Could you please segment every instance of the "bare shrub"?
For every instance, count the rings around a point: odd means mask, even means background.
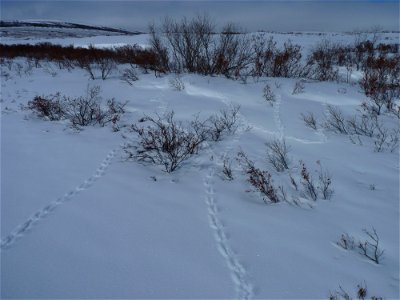
[[[98,124],[104,126],[109,123],[116,125],[124,111],[124,107],[127,103],[121,103],[113,99],[107,100],[107,109],[101,108],[102,100],[100,96],[100,86],[93,86],[95,87],[88,88],[86,96],[74,98],[72,97],[62,96],[58,93],[54,95],[44,96],[36,96],[33,100],[28,102],[28,109],[30,109],[37,112],[39,116],[51,120],[69,119],[74,126],[85,126]]]
[[[267,154],[268,160],[276,170],[276,171],[281,172],[287,169],[289,169],[289,161],[288,154],[290,150],[290,147],[286,145],[286,143],[285,139],[274,139],[265,143],[268,149],[268,153]]]
[[[364,114],[360,117],[354,116],[350,118],[346,121],[348,131],[350,134],[361,135],[371,137],[373,136],[378,122],[376,115],[370,114]]]
[[[160,63],[165,69],[177,72],[187,71],[206,75],[215,74],[222,74],[229,78],[244,79],[250,71],[248,70],[253,60],[253,55],[251,48],[250,38],[246,35],[240,34],[237,28],[232,24],[228,24],[224,26],[221,33],[215,35],[215,26],[211,19],[206,15],[200,16],[190,19],[184,18],[178,21],[166,18],[158,30],[154,25],[150,25],[150,43],[154,52],[157,53]],[[164,33],[164,40],[158,32]]]
[[[186,160],[193,155],[197,153],[201,145],[204,141],[204,136],[198,134],[198,132],[188,123],[186,127],[182,122],[175,121],[173,110],[162,116],[158,115],[154,118],[146,115],[141,121],[143,123],[148,122],[147,126],[136,124],[132,125],[132,130],[138,134],[139,140],[135,146],[128,146],[125,150],[130,156],[140,161],[148,162],[154,164],[163,166],[166,172],[170,173],[174,171]]]
[[[351,236],[347,233],[343,233],[341,236],[340,240],[336,243],[337,245],[346,250],[354,250],[356,246],[356,243],[354,237]]]
[[[52,121],[54,120],[58,120],[62,119],[65,115],[64,107],[60,100],[60,93],[48,96],[36,96],[33,100],[28,102],[28,109],[35,111],[39,117],[46,118]]]
[[[312,129],[317,130],[318,124],[317,126],[317,121],[313,113],[309,112],[306,114],[301,114],[303,120],[306,126]]]
[[[116,67],[116,63],[115,62],[112,58],[106,57],[100,57],[97,59],[97,63],[99,70],[100,68],[101,76],[102,80],[105,80],[112,72]]]
[[[130,85],[133,85],[133,82],[138,80],[139,79],[136,73],[134,65],[131,64],[130,68],[125,68],[122,74],[121,79],[122,80],[126,82]]]
[[[304,93],[305,88],[304,81],[301,80],[296,82],[292,92],[293,95],[297,94]]]
[[[374,142],[374,151],[377,152],[382,152],[386,150],[390,150],[388,151],[393,152],[398,148],[399,143],[400,129],[394,129],[390,130],[387,128],[383,127],[383,125],[377,122],[375,135],[373,136]]]
[[[170,47],[174,61],[175,66],[172,67],[177,71],[201,72],[201,69],[208,69],[207,65],[211,62],[212,52],[212,35],[215,26],[209,17],[204,15],[189,20],[185,18],[179,21],[175,21],[170,18],[165,18],[161,31],[164,32]],[[152,45],[158,45],[160,41],[153,38]],[[161,47],[161,49],[165,49],[165,47]]]
[[[334,54],[335,49],[339,46],[332,44],[329,40],[324,40],[314,48],[308,58],[307,63],[307,67],[308,77],[310,77],[322,81],[332,81],[338,79],[338,70],[336,65],[335,67]]]
[[[301,74],[302,70],[301,61],[302,56],[301,51],[301,46],[293,44],[290,40],[285,42],[282,50],[275,49],[271,56],[272,62],[271,76],[276,77],[283,77],[290,78],[297,77]]]
[[[185,86],[183,82],[181,77],[178,75],[174,76],[176,77],[170,79],[169,81],[169,85],[175,90],[177,91],[181,91],[185,89]]]
[[[323,124],[326,129],[332,131],[336,133],[344,134],[348,134],[348,130],[346,126],[346,121],[344,116],[340,109],[330,105],[327,106],[328,115],[326,120],[324,124]]]
[[[250,66],[253,61],[253,55],[250,38],[244,34],[240,34],[239,29],[233,24],[227,24],[222,30],[212,52],[212,56],[210,74],[222,74],[228,78],[242,79],[245,83],[247,76],[251,74]]]
[[[362,283],[357,285],[357,298],[363,300],[364,300],[367,295],[367,287],[365,282],[364,281],[364,286]]]
[[[393,110],[394,100],[400,96],[400,65],[398,56],[390,57],[386,57],[382,55],[376,58],[374,56],[370,55],[363,66],[363,76],[359,83],[365,94],[371,100],[364,105],[371,111],[380,116],[383,107],[389,111]]]
[[[271,88],[268,84],[264,87],[263,92],[263,96],[267,102],[269,102],[272,107],[275,102],[276,102],[276,97]]]
[[[156,30],[156,28],[154,24],[150,24],[149,26],[150,40],[150,44],[153,51],[156,55],[155,54],[156,59],[155,66],[156,64],[158,70],[164,73],[170,70],[169,61],[168,50],[163,41],[160,35]]]
[[[357,284],[355,291],[355,297],[360,300],[370,299],[371,300],[383,300],[383,298],[378,296],[371,296],[367,298],[368,294],[368,290],[366,282],[364,281],[363,283]],[[351,300],[353,299],[347,291],[345,290],[339,285],[339,291],[335,291],[332,295],[332,292],[329,297],[329,300],[338,300],[342,299],[347,300]]]
[[[309,198],[315,201],[317,200],[318,196],[318,191],[317,187],[316,187],[312,177],[303,162],[300,162],[301,168],[301,174],[300,172],[301,178],[301,183],[303,187],[303,193]]]
[[[207,124],[209,131],[209,136],[212,141],[219,141],[222,137],[224,133],[233,134],[235,133],[238,127],[238,121],[240,106],[231,104],[228,109],[221,109],[219,113],[212,116],[207,120]]]
[[[280,202],[276,189],[273,185],[273,181],[271,175],[268,171],[262,170],[256,167],[253,161],[247,158],[247,157],[243,151],[240,151],[237,158],[239,163],[248,176],[247,180],[250,184],[254,190],[260,193],[265,203],[268,204],[269,202],[276,203]]]
[[[298,185],[295,179],[293,178],[291,174],[289,174],[290,180],[290,182],[293,188],[297,191],[298,191]]]
[[[118,127],[117,122],[120,121],[121,116],[125,113],[125,107],[127,103],[127,102],[123,103],[116,101],[114,98],[112,99],[107,100],[107,110],[103,111],[102,112],[101,118],[99,120],[99,125],[104,126],[109,123],[112,123],[116,131]]]
[[[356,242],[354,238],[346,233],[342,234],[340,239],[336,244],[346,250],[354,250],[358,248],[360,254],[366,257],[377,264],[379,264],[384,253],[384,250],[381,249],[379,245],[380,240],[375,228],[372,227],[372,231],[367,230],[363,228],[363,232],[367,235],[368,239],[364,241],[358,241]]]
[[[323,170],[322,165],[318,160],[317,163],[320,167],[320,169],[318,175],[318,189],[324,199],[327,200],[331,198],[333,194],[333,190],[331,186],[332,184],[332,177],[330,173],[326,170]]]
[[[95,66],[92,60],[89,56],[77,56],[75,63],[76,65],[86,71],[89,75],[90,79],[94,80],[95,79],[95,75],[94,70],[95,70]]]
[[[226,158],[223,161],[223,168],[222,172],[226,179],[230,181],[234,179],[233,175],[232,166],[232,161]]]
[[[95,86],[87,89],[87,93],[85,97],[72,98],[66,97],[64,100],[66,104],[65,107],[65,112],[68,119],[70,119],[73,125],[85,126],[97,124],[101,120],[102,116],[101,104],[100,91],[100,86]]]
[[[372,232],[365,229],[363,229],[363,232],[367,235],[370,240],[366,240],[363,242],[359,242],[358,248],[360,249],[360,253],[369,259],[377,264],[379,264],[381,260],[382,255],[383,257],[384,250],[380,249],[379,244],[380,239],[375,229],[376,228],[372,228]]]

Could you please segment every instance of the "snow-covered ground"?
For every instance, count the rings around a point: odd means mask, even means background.
[[[148,47],[149,34],[125,35],[110,35],[106,36],[102,35],[100,31],[68,29],[64,28],[57,33],[57,30],[49,28],[43,28],[44,33],[38,28],[33,29],[28,27],[24,34],[14,34],[13,29],[6,28],[2,31],[6,31],[9,33],[0,32],[1,44],[34,44],[46,42],[66,46],[73,45],[77,47],[87,47],[91,45],[102,48],[106,47],[130,45],[136,44],[143,47]],[[329,32],[302,32],[290,34],[289,33],[265,32],[265,36],[269,37],[273,37],[276,42],[278,47],[282,47],[283,43],[289,40],[295,44],[300,44],[306,53],[313,47],[320,42],[326,40],[344,45],[354,44],[357,34],[353,33]],[[390,44],[398,43],[399,35],[398,31],[391,33],[385,33],[380,36],[379,42]],[[372,34],[361,34],[371,39]],[[66,34],[74,34],[74,37],[66,37]],[[53,31],[54,34],[47,34],[46,31]],[[14,28],[20,32],[21,28]]]
[[[355,84],[306,82],[304,93],[292,95],[295,79],[265,78],[245,84],[224,78],[182,75],[185,90],[175,91],[169,82],[175,76],[169,75],[158,78],[151,74],[139,74],[139,80],[130,85],[120,80],[117,71],[107,80],[91,80],[82,69],[66,70],[39,68],[26,73],[3,69],[10,75],[1,78],[1,298],[185,298],[272,298],[297,299],[326,298],[340,286],[354,296],[358,284],[367,284],[368,294],[394,299],[399,297],[399,153],[374,152],[371,140],[364,138],[362,146],[352,143],[349,138],[322,130],[314,131],[303,124],[301,113],[313,112],[322,123],[328,104],[335,105],[349,115],[354,115],[359,104],[366,99]],[[221,142],[207,144],[175,172],[167,175],[160,167],[127,160],[122,147],[126,142],[127,131],[113,132],[110,127],[86,127],[80,131],[72,129],[67,121],[43,121],[22,107],[36,95],[60,94],[75,97],[84,95],[87,87],[100,85],[102,97],[127,102],[127,111],[121,122],[132,125],[146,114],[163,113],[174,109],[178,120],[192,120],[197,113],[204,118],[232,104],[240,105],[240,127],[234,135],[224,137]],[[299,195],[288,183],[289,173],[298,176],[300,159],[304,162],[315,177],[320,164],[331,173],[334,193],[330,200],[310,201],[299,207],[285,202],[266,205],[257,193],[250,193],[246,177],[235,159],[241,149],[261,168],[269,170],[275,182],[285,184],[289,197]],[[368,239],[362,230],[373,228],[379,233],[381,248],[385,250],[381,264],[376,264],[355,251],[346,251],[336,244],[344,232],[362,241]],[[268,162],[265,142],[275,137],[283,137],[290,146],[290,170],[278,174]],[[128,42],[125,37],[97,37],[81,39],[50,40],[54,43],[82,45],[86,44],[147,43],[141,34]],[[234,181],[223,180],[222,165],[225,158],[232,159]],[[263,88],[268,81],[277,97],[277,102],[272,107],[263,98]],[[296,43],[311,44],[306,35],[289,37]]]

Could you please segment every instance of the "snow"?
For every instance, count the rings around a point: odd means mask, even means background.
[[[168,75],[157,78],[150,74],[139,74],[139,79],[131,86],[120,80],[117,71],[107,80],[91,80],[83,70],[75,69],[70,72],[53,67],[57,74],[53,76],[43,68],[33,69],[31,75],[9,70],[10,78],[1,78],[1,298],[219,298],[303,298],[326,298],[341,286],[354,295],[357,284],[366,282],[369,294],[399,299],[399,153],[374,153],[371,140],[365,139],[362,146],[351,143],[348,138],[322,130],[314,131],[306,127],[300,117],[301,113],[312,112],[322,122],[328,104],[338,106],[348,115],[354,114],[358,106],[365,98],[356,85],[326,82],[305,82],[305,93],[291,95],[296,79],[262,78],[258,81],[249,80],[247,84],[219,77],[207,77],[183,74],[184,91],[175,91],[168,82],[175,76]],[[69,96],[83,96],[88,86],[101,85],[103,99],[115,97],[118,101],[129,101],[122,122],[131,125],[146,114],[163,113],[173,109],[178,120],[192,120],[197,113],[204,118],[232,104],[240,105],[240,129],[232,136],[227,136],[219,143],[207,143],[197,155],[187,160],[175,173],[167,174],[159,167],[127,160],[122,147],[129,135],[125,129],[114,133],[110,127],[87,127],[80,131],[72,129],[66,121],[53,122],[41,120],[28,111],[20,108],[36,96],[59,92]],[[274,137],[284,137],[290,146],[291,174],[299,174],[298,160],[304,161],[314,177],[318,159],[333,176],[334,196],[329,200],[319,200],[300,207],[284,203],[266,205],[258,194],[246,192],[249,188],[245,175],[235,160],[237,152],[241,149],[259,166],[271,172],[275,182],[284,184],[289,194],[297,193],[287,184],[288,173],[275,173],[267,161],[265,142]],[[365,239],[362,229],[376,228],[385,251],[382,263],[377,265],[354,251],[346,251],[336,245],[342,233],[347,233],[361,240]],[[50,40],[56,43],[82,45],[87,44],[146,43],[144,37],[102,37]],[[225,157],[233,160],[234,181],[223,180],[222,162]],[[277,97],[277,103],[272,107],[262,98],[262,89],[268,81]],[[308,44],[308,36],[290,36],[295,40]]]

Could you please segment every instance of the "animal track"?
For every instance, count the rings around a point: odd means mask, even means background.
[[[213,230],[218,249],[221,254],[224,258],[230,271],[232,279],[235,285],[238,298],[241,299],[251,299],[253,295],[253,286],[248,282],[247,273],[237,258],[229,243],[225,229],[218,215],[218,210],[213,185],[213,180],[215,172],[215,167],[210,167],[208,174],[205,177],[204,184],[206,192],[206,201],[210,226]]]
[[[281,140],[284,136],[284,127],[281,120],[280,113],[280,107],[282,102],[282,98],[281,95],[278,95],[276,96],[277,100],[274,104],[274,121],[277,128],[279,132],[279,138],[281,138]]]
[[[27,233],[34,225],[46,217],[56,209],[60,205],[65,202],[69,201],[76,195],[92,186],[94,182],[104,175],[107,169],[110,165],[117,153],[118,149],[115,149],[111,151],[96,170],[94,174],[74,189],[68,192],[54,201],[50,203],[40,210],[35,213],[27,220],[23,223],[16,227],[9,235],[2,239],[0,245],[0,249],[3,250],[8,248]]]
[[[230,245],[227,232],[219,216],[218,211],[219,211],[214,190],[214,179],[216,170],[216,166],[222,166],[224,160],[230,151],[234,148],[233,144],[237,144],[239,141],[239,135],[245,131],[239,128],[239,132],[232,138],[230,143],[225,148],[225,150],[221,158],[220,158],[214,153],[209,145],[206,146],[210,155],[215,158],[212,165],[208,169],[208,171],[204,178],[204,186],[206,195],[205,200],[207,207],[209,222],[210,227],[213,231],[218,250],[223,257],[227,265],[231,275],[232,280],[235,286],[238,299],[251,299],[253,296],[253,286],[249,281],[246,271],[238,259]]]

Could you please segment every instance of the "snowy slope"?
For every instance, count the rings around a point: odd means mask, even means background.
[[[245,84],[223,78],[186,75],[182,77],[185,87],[183,91],[175,91],[169,83],[172,75],[156,78],[150,74],[139,74],[140,79],[131,86],[120,80],[116,72],[108,80],[91,80],[83,70],[58,70],[54,65],[55,74],[51,75],[46,68],[33,69],[31,73],[18,75],[15,70],[7,71],[10,76],[1,78],[1,294],[3,298],[253,298],[325,298],[340,286],[354,295],[356,285],[365,282],[371,295],[399,298],[399,181],[398,153],[374,153],[371,140],[365,139],[363,146],[353,144],[345,137],[321,130],[315,132],[304,126],[300,113],[313,112],[322,121],[328,104],[339,106],[346,114],[353,114],[365,97],[356,85],[331,83],[306,82],[304,93],[292,95],[295,79],[265,78]],[[192,120],[195,114],[206,117],[232,103],[240,105],[240,128],[234,135],[225,137],[221,142],[208,144],[174,173],[168,175],[159,167],[128,161],[121,147],[126,141],[127,131],[112,132],[111,128],[88,127],[81,131],[73,130],[66,121],[54,122],[40,120],[29,111],[19,108],[35,96],[56,93],[72,96],[83,96],[88,86],[101,85],[103,99],[114,97],[118,100],[128,102],[123,122],[131,125],[145,115],[175,110],[178,120]],[[318,170],[317,159],[333,176],[334,196],[329,200],[321,200],[299,207],[284,203],[266,205],[258,194],[246,192],[249,188],[245,175],[235,160],[237,152],[241,149],[261,167],[271,172],[276,182],[285,182],[287,175],[275,173],[267,161],[265,142],[274,137],[284,137],[291,148],[291,174],[299,174],[298,160],[304,161],[311,171]],[[342,233],[348,233],[358,239],[366,239],[361,229],[373,227],[378,231],[385,254],[382,264],[376,265],[355,251],[346,251],[336,245]],[[262,90],[268,80],[279,100],[272,108],[263,98]],[[225,157],[233,160],[234,181],[223,180],[222,162]],[[102,37],[102,43],[114,43],[114,38]],[[288,186],[288,194],[297,193]]]
[[[50,39],[65,38],[84,38],[96,36],[117,36],[136,35],[142,33],[135,31],[128,31],[114,28],[73,23],[49,20],[25,20],[21,21],[0,21],[0,37],[3,43],[6,41],[14,40],[18,43],[17,41],[23,41],[27,42],[40,39],[44,42]]]

